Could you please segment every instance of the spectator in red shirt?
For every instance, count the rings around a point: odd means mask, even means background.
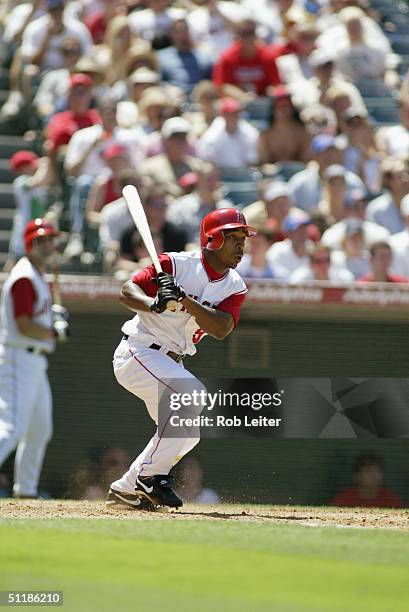
[[[76,130],[82,129],[101,122],[100,114],[94,109],[91,109],[93,81],[89,76],[81,73],[76,73],[71,76],[70,81],[70,89],[68,102],[69,110],[57,113],[52,117],[48,125],[47,130],[48,147],[50,152],[56,152],[62,145],[67,145]]]
[[[400,497],[387,488],[383,486],[383,459],[378,455],[371,453],[365,453],[358,456],[354,468],[354,478],[355,484],[351,487],[337,494],[331,501],[332,506],[356,507],[402,508],[404,504]]]
[[[281,83],[275,61],[272,57],[270,48],[257,40],[255,22],[250,19],[244,19],[237,27],[236,36],[237,40],[221,54],[220,59],[214,67],[213,80],[217,86],[221,87],[226,84],[234,85],[248,92],[253,92],[260,96],[267,95],[269,86],[275,86]]]
[[[379,282],[402,283],[408,283],[409,279],[403,276],[396,275],[390,272],[392,261],[392,250],[389,244],[383,241],[378,241],[373,244],[370,249],[370,261],[371,271],[358,279],[359,282]]]

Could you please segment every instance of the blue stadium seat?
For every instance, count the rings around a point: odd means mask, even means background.
[[[249,182],[223,182],[223,190],[226,198],[230,200],[234,205],[240,209],[245,206],[254,202],[258,199],[258,185],[253,181]]]
[[[247,166],[233,167],[227,167],[229,166],[221,167],[219,165],[218,169],[220,173],[220,178],[222,182],[256,182],[261,180],[262,176],[259,170],[254,168],[251,168]]]
[[[386,98],[388,97],[392,99],[392,95],[390,91],[383,82],[377,79],[363,79],[355,82],[355,84],[361,94],[364,98],[371,97],[379,97]]]
[[[393,98],[375,98],[369,99],[369,98],[365,100],[369,115],[373,118],[376,123],[384,125],[399,123],[399,111],[397,103]]]
[[[269,122],[272,106],[272,98],[268,97],[261,97],[249,102],[246,106],[245,111],[245,115],[248,120],[252,123],[256,125],[262,125],[267,127]]]
[[[393,51],[399,55],[409,55],[409,38],[407,34],[403,35],[396,34],[389,37]],[[409,25],[408,30],[409,32]]]

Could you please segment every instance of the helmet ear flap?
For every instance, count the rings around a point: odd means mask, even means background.
[[[221,249],[224,243],[224,235],[222,230],[219,230],[210,235],[208,235],[208,241],[207,248],[210,250],[215,251]]]

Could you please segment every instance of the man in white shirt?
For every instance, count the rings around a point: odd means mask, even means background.
[[[390,238],[389,243],[392,249],[393,257],[391,271],[395,274],[409,278],[409,195],[406,195],[401,202],[400,210],[406,225],[404,230],[395,234]]]
[[[61,43],[66,37],[75,38],[81,43],[82,54],[88,53],[92,45],[92,40],[89,32],[84,24],[64,15],[65,4],[64,0],[47,0],[47,13],[31,22],[24,31],[21,49],[22,58],[26,63],[30,63],[39,67],[41,71],[56,69],[64,67],[64,58],[61,52]]]
[[[257,150],[259,134],[258,130],[248,122],[240,117],[241,105],[236,99],[226,97],[222,99],[220,105],[220,116],[216,117],[210,126],[204,133],[198,142],[197,149],[199,157],[211,162],[218,166],[238,167],[256,163],[258,158],[258,150]]]
[[[344,151],[338,139],[328,134],[318,134],[312,140],[310,148],[313,159],[306,167],[305,169],[295,174],[288,183],[296,206],[308,212],[312,208],[318,205],[322,197],[323,176],[326,169],[331,165],[343,163]],[[358,176],[347,170],[345,178],[349,190],[358,188],[364,190],[364,184]]]
[[[383,178],[382,188],[386,189],[384,193],[370,202],[367,209],[367,218],[370,220],[383,226],[392,234],[400,232],[405,228],[405,223],[400,210],[400,205],[403,197],[409,193],[409,177],[407,169],[407,164],[402,160],[398,159],[386,158],[382,162]]]
[[[234,26],[246,16],[246,12],[239,3],[213,0],[208,0],[203,6],[199,6],[188,14],[187,19],[192,38],[197,49],[209,54],[215,61],[225,49],[232,44],[234,37]]]
[[[67,174],[74,177],[85,175],[96,177],[107,168],[106,164],[102,156],[104,149],[113,144],[120,144],[127,147],[133,165],[138,166],[143,159],[143,144],[145,136],[141,128],[126,129],[118,127],[116,118],[117,108],[117,103],[110,95],[99,101],[98,110],[101,116],[102,123],[77,131],[72,137],[67,147],[64,164]]]
[[[382,127],[376,132],[376,140],[379,147],[386,155],[407,157],[409,154],[409,97],[407,93],[403,97],[401,94],[399,101],[399,110],[400,124]]]
[[[367,195],[364,191],[358,189],[350,192],[346,197],[343,204],[343,219],[328,228],[322,235],[321,242],[332,249],[340,249],[345,238],[347,224],[350,219],[355,219],[362,222],[363,235],[365,246],[369,249],[375,242],[384,241],[388,241],[389,233],[387,229],[378,224],[366,219]]]
[[[276,278],[288,281],[293,273],[298,269],[308,267],[309,263],[308,247],[309,243],[307,235],[307,227],[311,222],[310,218],[304,211],[292,211],[287,216],[283,224],[283,231],[288,237],[284,240],[273,244],[267,252],[266,258],[274,272]]]
[[[307,267],[295,271],[290,278],[290,283],[301,283],[311,281],[324,281],[334,283],[352,282],[354,278],[353,274],[346,268],[333,265],[331,258],[331,252],[329,248],[319,243],[309,248],[309,262]]]
[[[146,4],[147,8],[143,10],[137,10],[130,13],[129,18],[129,22],[132,32],[151,42],[161,39],[163,43],[166,39],[170,45],[169,35],[172,24],[176,19],[184,18],[186,13],[183,9],[169,7],[169,0],[147,0]],[[157,48],[160,48],[160,44]]]

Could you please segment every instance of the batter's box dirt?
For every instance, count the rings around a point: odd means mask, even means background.
[[[26,500],[0,499],[0,520],[15,519],[48,519],[52,518],[115,519],[122,518],[126,520],[188,520],[266,522],[288,524],[292,523],[313,526],[363,527],[378,528],[409,529],[409,510],[373,509],[354,508],[348,509],[308,507],[252,505],[238,504],[240,505],[224,504],[210,506],[187,504],[177,511],[164,511],[154,513],[129,509],[107,508],[103,501],[53,500]]]

